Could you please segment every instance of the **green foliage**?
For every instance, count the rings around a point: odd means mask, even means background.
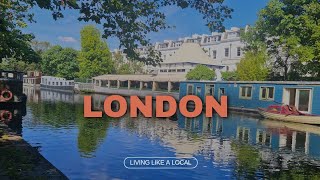
[[[113,57],[113,60],[115,69],[115,73],[118,74],[142,74],[144,73],[144,69],[143,68],[144,64],[143,63],[136,60],[130,60],[129,58],[128,62],[125,62],[122,54],[120,53],[115,53]]]
[[[195,68],[187,73],[186,78],[189,80],[213,80],[215,77],[216,76],[214,71],[206,66],[204,65],[197,65]]]
[[[266,61],[268,57],[264,51],[257,52],[253,52],[249,51],[250,52],[246,52],[245,56],[241,59],[240,63],[237,66],[237,76],[238,80],[247,81],[264,81],[268,77],[269,71],[267,67],[266,69]]]
[[[207,23],[207,25],[211,31],[224,31],[223,22],[231,17],[230,15],[233,10],[224,4],[224,0],[215,1],[201,0],[152,0],[148,1],[144,0],[139,0],[135,1],[129,0],[115,0],[105,1],[99,0],[82,2],[75,0],[62,1],[60,0],[52,0],[48,1],[40,0],[23,0],[19,1],[14,1],[26,6],[26,10],[36,6],[42,9],[46,9],[51,11],[54,19],[63,18],[63,13],[69,10],[79,12],[79,20],[87,22],[90,21],[101,24],[104,29],[104,38],[117,37],[120,41],[120,48],[124,48],[127,55],[132,59],[138,60],[150,65],[155,65],[162,61],[160,54],[153,49],[150,40],[146,37],[150,32],[155,32],[172,27],[166,23],[166,13],[162,10],[166,7],[170,7],[174,6],[183,9],[192,8],[202,14]],[[139,45],[150,47],[147,52],[147,56],[140,56],[135,50]],[[9,0],[5,0],[5,2],[13,2]]]
[[[236,174],[238,178],[243,179],[241,178],[247,179],[251,179],[255,177],[255,174],[259,169],[261,161],[261,158],[259,154],[259,151],[253,147],[249,145],[233,142],[232,141],[231,146],[232,150],[234,151],[237,158],[236,161],[236,165],[235,169],[237,174]]]
[[[4,59],[0,65],[0,69],[6,70],[10,70],[15,71],[24,72],[38,70],[40,69],[39,65],[35,63],[29,63],[25,61],[19,60],[12,58],[8,59]]]
[[[120,65],[120,66],[117,70],[117,74],[131,74],[130,65],[127,63],[125,64]]]
[[[34,51],[38,54],[41,55],[51,47],[51,44],[50,43],[45,41],[40,41],[34,40],[31,42],[31,46]]]
[[[63,77],[67,79],[73,79],[77,77],[77,73],[79,70],[78,63],[77,59],[78,53],[77,51],[71,48],[63,48],[60,46],[53,46],[45,52],[44,52],[42,56],[41,67],[43,73],[47,75],[55,76],[59,77]]]
[[[317,63],[320,59],[320,28],[319,24],[320,4],[318,0],[303,1],[289,0],[287,1],[271,0],[266,7],[261,10],[259,14],[259,18],[252,30],[244,39],[247,43],[249,48],[254,48],[258,44],[266,44],[270,57],[274,58],[273,66],[273,70],[283,72],[283,80],[287,80],[290,78],[288,75],[290,68],[290,64],[299,62],[306,62],[309,64]],[[316,76],[320,77],[319,70],[312,68],[310,73]]]
[[[226,71],[228,72],[224,72],[220,73],[222,74],[222,79],[226,81],[235,81],[239,80],[238,76],[237,71]]]
[[[81,31],[81,48],[82,48],[78,58],[80,71],[78,75],[82,78],[90,78],[96,76],[110,73],[114,70],[111,52],[110,52],[106,42],[101,39],[101,35],[98,29],[91,25],[89,25],[84,27]]]
[[[0,3],[0,64],[3,58],[9,60],[13,59],[20,60],[31,62],[37,62],[40,60],[40,56],[36,53],[34,51],[31,47],[30,42],[34,38],[32,34],[28,34],[24,33],[21,29],[25,28],[27,26],[25,21],[32,21],[32,15],[28,14],[29,6],[28,8],[28,3],[19,1],[3,0]]]

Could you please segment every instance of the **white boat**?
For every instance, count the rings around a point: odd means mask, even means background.
[[[259,112],[264,118],[274,120],[290,122],[307,124],[311,124],[320,125],[320,116],[316,115],[309,114],[305,114],[298,111],[296,109],[289,106],[285,106],[273,105],[274,106],[270,106],[267,108],[258,108]]]

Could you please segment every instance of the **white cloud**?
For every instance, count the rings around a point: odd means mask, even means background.
[[[67,37],[61,36],[59,36],[58,39],[63,42],[72,43],[78,42],[77,41],[75,38],[66,36]]]

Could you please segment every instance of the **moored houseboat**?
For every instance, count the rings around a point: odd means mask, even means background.
[[[251,81],[253,82],[245,81],[182,81],[180,84],[180,91],[179,95],[181,99],[184,95],[198,95],[204,102],[205,96],[210,95],[214,96],[218,101],[222,95],[228,96],[228,106],[230,109],[243,111],[254,112],[258,113],[258,107],[265,108],[276,104],[280,105],[283,104],[297,107],[297,111],[308,114],[320,115],[320,103],[317,101],[320,97],[320,82],[314,82],[272,81]]]
[[[0,70],[0,107],[10,107],[22,105],[26,103],[26,96],[23,92],[23,73],[21,72]]]
[[[28,71],[26,75],[23,78],[23,85],[26,86],[36,87],[40,87],[42,73],[38,71]]]
[[[55,77],[51,76],[43,76],[42,75],[41,80],[40,88],[45,89],[49,89],[59,91],[73,91],[74,89],[74,81],[72,80],[67,80],[64,78]]]

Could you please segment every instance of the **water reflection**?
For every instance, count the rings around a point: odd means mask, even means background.
[[[24,129],[30,130],[25,134],[28,142],[41,143],[43,152],[50,161],[51,153],[49,146],[54,149],[55,157],[51,159],[58,167],[71,178],[75,179],[79,176],[84,178],[93,174],[111,178],[128,179],[129,174],[136,175],[131,179],[138,179],[142,174],[146,178],[160,179],[173,177],[174,174],[177,179],[239,178],[275,178],[320,178],[319,167],[320,163],[320,127],[316,126],[285,123],[267,120],[262,120],[237,113],[230,113],[227,119],[216,116],[212,118],[206,118],[203,114],[196,118],[185,118],[180,113],[176,114],[177,121],[168,119],[145,118],[141,116],[133,119],[127,115],[119,119],[110,119],[106,117],[99,119],[89,119],[83,118],[83,96],[74,94],[42,91],[31,91],[34,98],[28,98],[28,108],[32,116],[24,120]],[[172,172],[166,171],[147,171],[135,172],[124,169],[122,162],[125,157],[130,156],[196,156],[199,161],[199,167],[193,170]],[[50,137],[37,138],[38,133],[45,133],[64,140],[69,149],[64,146],[52,146],[57,139]],[[93,105],[95,109],[102,109],[105,95],[93,95]],[[75,154],[71,162],[62,158],[63,154]],[[74,140],[76,149],[71,148]]]

